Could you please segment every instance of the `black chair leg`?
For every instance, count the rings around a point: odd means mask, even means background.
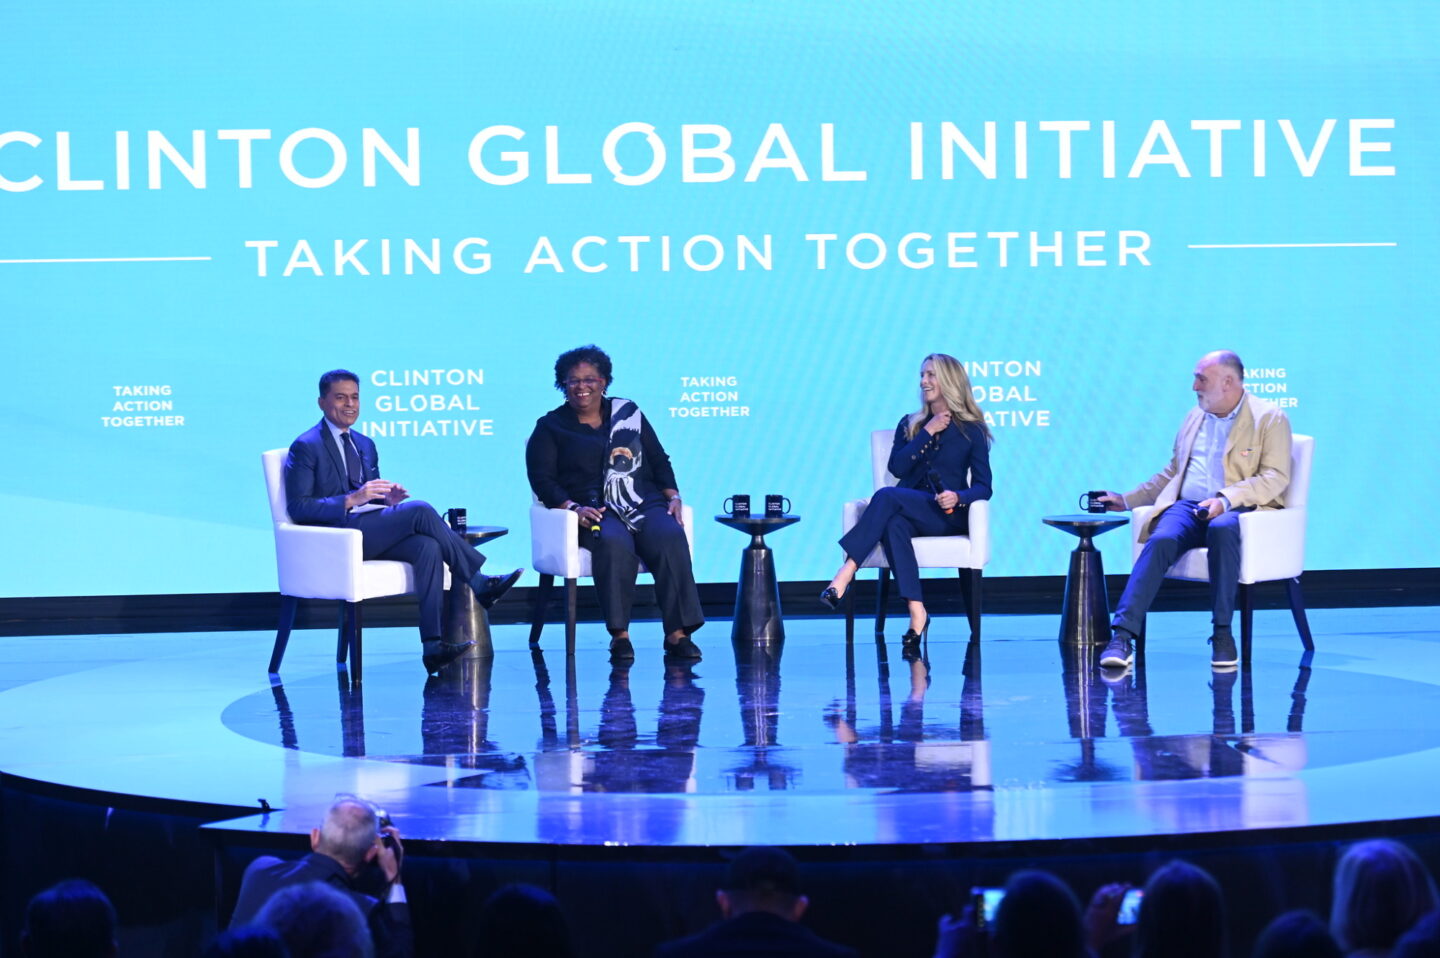
[[[298,598],[282,594],[277,632],[267,672],[277,675],[288,644],[288,639],[293,628],[298,606]]]
[[[539,649],[539,641],[545,622],[545,618],[554,584],[554,575],[540,574],[538,587],[532,605],[531,626],[529,638],[529,645],[531,649]]]
[[[1308,623],[1303,594],[1301,588],[1299,577],[1286,580],[1285,585],[1293,618],[1299,632],[1304,648],[1307,652],[1314,652],[1314,645],[1312,636]]]
[[[1143,654],[1145,647],[1147,632],[1147,616],[1143,614],[1140,617],[1139,631],[1135,638],[1135,645],[1137,654]]]
[[[573,657],[575,653],[577,620],[577,599],[578,587],[576,578],[566,578],[566,629],[565,636],[567,657]]]
[[[847,643],[853,642],[854,634],[855,604],[854,597],[857,583],[855,579],[852,579],[842,599],[845,605],[845,635]]]
[[[353,626],[353,612],[352,603],[341,601],[339,608],[339,624],[337,638],[336,660],[337,664],[345,664],[350,646],[350,633]]]
[[[969,621],[971,641],[978,641],[981,637],[981,631],[983,596],[983,569],[958,569],[961,586],[961,590]]]
[[[351,680],[353,685],[358,685],[362,679],[362,648],[363,626],[363,605],[358,602],[353,604],[353,625],[351,633],[350,652],[350,662]]]
[[[1240,583],[1237,590],[1237,596],[1241,620],[1241,658],[1242,664],[1248,667],[1251,661],[1251,655],[1253,631],[1253,588],[1250,584]]]
[[[876,610],[874,630],[876,635],[883,635],[885,626],[890,584],[890,571],[887,567],[878,569]]]

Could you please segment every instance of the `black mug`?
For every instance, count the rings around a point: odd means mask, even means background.
[[[1099,499],[1108,493],[1100,489],[1099,491],[1089,491],[1080,495],[1080,503],[1085,512],[1090,513],[1103,513],[1107,511],[1107,505]]]
[[[454,531],[463,532],[467,529],[467,510],[464,508],[453,508],[447,510],[444,515],[447,522]]]
[[[771,494],[765,497],[765,514],[767,518],[777,518],[789,513],[790,509],[790,500],[782,495]]]
[[[748,494],[736,494],[725,499],[723,505],[723,510],[736,518],[748,518],[750,514],[750,498]]]

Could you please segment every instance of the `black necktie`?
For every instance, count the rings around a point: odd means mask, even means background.
[[[352,489],[358,489],[363,483],[363,471],[360,457],[349,431],[344,431],[342,435],[347,475]]]

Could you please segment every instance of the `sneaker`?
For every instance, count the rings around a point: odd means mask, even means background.
[[[1134,657],[1131,638],[1125,633],[1117,629],[1100,657],[1099,664],[1102,668],[1123,668],[1130,665]]]
[[[1239,659],[1233,635],[1229,629],[1217,629],[1209,640],[1212,647],[1212,656],[1211,663],[1213,669],[1231,668],[1237,666]]]

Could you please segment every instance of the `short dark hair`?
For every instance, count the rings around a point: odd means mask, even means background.
[[[554,366],[556,388],[564,391],[565,381],[572,369],[580,363],[589,363],[595,367],[608,386],[613,380],[611,359],[604,351],[594,344],[587,344],[564,352],[557,359]]]
[[[743,850],[730,863],[722,888],[742,910],[789,905],[802,895],[798,863],[790,854],[782,849],[763,846],[755,846]]]
[[[1269,923],[1256,941],[1253,952],[1253,958],[1343,958],[1343,953],[1324,922],[1313,912],[1306,910],[1294,910],[1281,914]]]
[[[334,369],[323,374],[319,381],[319,395],[322,399],[327,395],[332,384],[339,381],[351,381],[359,384],[359,377],[354,373],[345,369]]]
[[[478,954],[487,956],[567,958],[575,954],[568,922],[558,900],[546,890],[532,884],[511,884],[502,887],[487,898],[481,908],[479,920],[482,947]]]
[[[1080,906],[1070,888],[1054,875],[1040,870],[1023,870],[1011,876],[1005,886],[1006,893],[998,906],[993,927],[995,952],[1008,958],[1081,958],[1086,954]]]
[[[114,953],[116,944],[116,915],[112,905],[102,890],[92,883],[81,878],[61,882],[33,897],[27,906],[22,938],[26,944],[26,953],[41,958],[49,956],[75,956],[79,958],[107,956]]]
[[[1208,872],[1182,860],[1172,860],[1151,875],[1145,886],[1137,923],[1134,954],[1140,958],[1215,958],[1228,952],[1224,899],[1219,885]]]

